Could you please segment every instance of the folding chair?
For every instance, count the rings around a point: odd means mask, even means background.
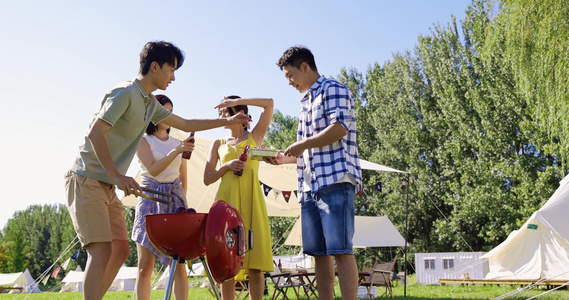
[[[381,286],[385,286],[386,289],[384,295],[389,295],[393,300],[392,286],[391,281],[395,263],[397,259],[397,254],[392,261],[388,262],[380,262],[377,258],[373,268],[362,268],[362,274],[367,274],[360,277],[359,285],[366,287],[367,291],[366,298],[373,299],[375,298],[372,293],[372,289]]]
[[[276,267],[274,272],[268,272],[269,276],[272,281],[274,285],[274,290],[272,298],[273,300],[277,298],[278,296],[282,294],[284,299],[289,299],[287,293],[289,288],[292,288],[298,300],[299,296],[299,289],[303,286],[298,280],[294,280],[291,278],[291,274],[286,272],[282,272],[278,265],[274,262]]]

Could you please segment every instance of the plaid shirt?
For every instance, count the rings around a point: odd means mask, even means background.
[[[356,125],[354,104],[350,90],[340,82],[321,76],[310,88],[301,101],[301,107],[297,137],[298,141],[311,137],[321,132],[329,126],[337,122],[348,130],[348,134],[332,144],[320,147],[308,149],[310,166],[311,181],[311,191],[315,193],[325,187],[335,183],[347,173],[352,174],[357,183],[357,190],[361,189],[361,174],[356,139]],[[303,191],[305,161],[301,155],[297,160],[298,185],[299,191]],[[302,202],[304,198],[303,193],[298,201]]]

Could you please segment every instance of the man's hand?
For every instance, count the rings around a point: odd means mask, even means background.
[[[246,125],[251,121],[251,119],[248,115],[241,113],[239,113],[235,115],[227,118],[227,120],[231,123],[229,124],[240,123]]]
[[[263,160],[267,163],[274,165],[288,164],[293,163],[297,163],[296,158],[292,157],[288,157],[283,155],[284,154],[279,153],[276,157],[263,157]]]
[[[302,154],[305,150],[303,143],[305,141],[297,141],[291,145],[284,151],[284,155],[287,156],[295,157],[297,158],[302,155]]]
[[[116,186],[120,189],[124,191],[126,197],[127,196],[131,194],[138,195],[143,193],[143,191],[139,185],[134,178],[118,174],[119,175],[111,176],[111,179]]]

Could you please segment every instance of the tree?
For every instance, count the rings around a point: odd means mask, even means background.
[[[283,115],[279,110],[275,110],[275,111],[272,117],[272,121],[270,125],[263,144],[268,147],[283,150],[296,141],[296,134],[297,130],[298,118]]]
[[[69,246],[76,236],[66,206],[59,204],[57,205],[33,205],[22,211],[16,212],[12,218],[8,221],[1,238],[2,245],[6,250],[6,271],[13,272],[23,272],[27,267],[34,278],[39,276],[53,264],[59,257],[63,250]],[[68,258],[75,252],[70,251]],[[63,257],[61,263],[68,257]],[[78,259],[77,263],[82,262]]]
[[[532,133],[532,143],[540,146],[553,164],[566,165],[569,153],[569,142],[566,138],[569,134],[568,106],[569,100],[569,61],[567,53],[569,46],[569,7],[566,1],[560,0],[531,1],[513,0],[501,1],[499,13],[493,20],[492,27],[488,34],[488,43],[481,50],[485,56],[491,56],[495,49],[503,48],[504,56],[504,63],[510,65],[515,76],[517,90],[523,95],[527,108],[528,116],[521,129]]]

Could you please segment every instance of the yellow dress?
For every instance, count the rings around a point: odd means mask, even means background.
[[[242,176],[237,176],[231,171],[226,172],[222,177],[220,185],[215,199],[222,200],[235,207],[240,214],[244,224],[245,229],[251,229],[253,232],[253,249],[245,254],[243,269],[236,277],[236,281],[244,277],[244,274],[248,273],[247,269],[258,269],[262,272],[273,271],[272,248],[270,230],[265,201],[258,177],[259,161],[248,158]],[[223,164],[239,157],[242,153],[245,145],[250,145],[251,148],[256,146],[255,140],[249,132],[248,139],[235,146],[228,146],[223,138],[217,152],[222,165]]]

